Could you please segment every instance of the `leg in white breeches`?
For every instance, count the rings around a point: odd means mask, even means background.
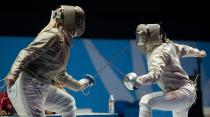
[[[142,104],[144,103],[140,104],[139,117],[152,117],[152,110],[150,106],[146,104]]]
[[[188,109],[184,109],[186,110],[176,110],[172,111],[173,117],[188,117]]]
[[[28,74],[24,72],[23,71],[20,75],[20,76],[15,83],[9,90],[8,88],[8,94],[11,101],[14,107],[18,114],[19,115],[22,117],[43,117],[45,116],[44,112],[44,108],[43,103],[45,99],[43,98],[47,97],[43,95],[48,93],[46,92],[48,91],[44,91],[48,89],[46,85],[41,85],[41,82],[39,82]]]
[[[176,90],[168,93],[164,93],[163,91],[151,93],[143,96],[141,99],[140,104],[140,112],[139,116],[142,117],[151,117],[151,114],[142,114],[145,113],[149,113],[152,111],[151,109],[163,110],[168,111],[173,111],[174,115],[174,117],[187,117],[187,114],[188,110],[191,106],[194,101],[195,95],[195,93],[189,93],[189,91],[184,89],[179,89],[181,90]]]
[[[76,117],[75,110],[76,109],[75,100],[71,95],[64,91],[56,87],[52,86],[50,86],[50,90],[46,99],[45,106],[46,109],[50,111],[52,111],[58,113],[62,115],[62,117]]]

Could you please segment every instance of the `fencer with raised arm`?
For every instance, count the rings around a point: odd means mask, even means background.
[[[137,46],[139,47],[140,51],[146,55],[148,69],[148,73],[143,75],[138,76],[132,72],[127,74],[123,80],[126,87],[131,90],[137,89],[143,85],[149,85],[155,83],[162,89],[162,91],[150,93],[143,96],[142,97],[139,104],[140,106],[139,117],[152,117],[152,109],[171,111],[173,112],[173,117],[188,117],[188,111],[191,106],[194,102],[196,98],[196,91],[194,82],[190,80],[188,75],[183,69],[180,63],[179,57],[205,57],[206,55],[205,51],[190,47],[190,46],[174,43],[167,38],[165,34],[161,30],[160,24],[141,24],[137,26],[136,33]]]

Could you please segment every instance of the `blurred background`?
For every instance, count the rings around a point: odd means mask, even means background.
[[[55,9],[61,4],[76,5],[80,6],[85,10],[86,16],[86,30],[84,34],[81,38],[74,39],[68,66],[68,72],[74,76],[78,80],[82,78],[85,73],[96,75],[108,62],[113,61],[109,65],[98,74],[96,78],[96,84],[90,91],[90,95],[86,96],[81,93],[76,93],[67,89],[66,90],[75,97],[78,109],[85,109],[87,108],[94,112],[108,112],[108,103],[109,95],[113,93],[115,100],[115,112],[120,114],[120,116],[129,116],[138,117],[138,102],[142,95],[155,91],[161,90],[155,85],[149,86],[145,86],[136,91],[128,91],[123,85],[121,81],[124,74],[133,71],[139,75],[147,73],[147,69],[145,56],[141,54],[135,44],[135,30],[137,25],[141,23],[160,23],[170,39],[175,42],[185,44],[205,50],[207,52],[207,57],[203,59],[189,58],[182,58],[181,62],[184,68],[193,80],[197,74],[200,74],[199,78],[199,82],[198,98],[196,104],[194,104],[189,113],[189,117],[198,117],[209,116],[210,100],[210,95],[209,91],[210,87],[210,60],[208,53],[210,53],[209,12],[209,4],[205,1],[171,1],[149,0],[135,0],[131,1],[123,0],[46,0],[14,1],[8,0],[6,1],[1,1],[0,8],[1,13],[0,18],[0,79],[4,78],[8,72],[13,62],[20,50],[28,45],[36,36],[43,27],[49,22],[51,11]],[[171,117],[171,112],[158,111],[154,110],[153,117]],[[1,82],[0,86],[3,86],[3,82]]]

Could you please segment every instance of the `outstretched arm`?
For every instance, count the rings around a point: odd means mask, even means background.
[[[174,46],[176,50],[176,53],[181,57],[205,57],[206,56],[206,52],[203,50],[200,51],[199,49],[195,48],[185,45],[184,45],[173,43]]]
[[[86,77],[89,77],[85,75],[85,78],[82,79],[78,81],[75,79],[70,75],[66,72],[64,71],[60,72],[54,79],[56,82],[66,85],[64,86],[72,90],[77,92],[82,90],[86,88],[93,83],[89,78]]]

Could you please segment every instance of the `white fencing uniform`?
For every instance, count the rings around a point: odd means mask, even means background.
[[[8,94],[11,101],[14,107],[18,114],[22,117],[45,117],[44,111],[45,109],[59,113],[64,117],[75,117],[75,111],[76,107],[74,98],[70,95],[57,88],[52,85],[52,80],[65,85],[66,87],[71,89],[75,91],[79,91],[87,87],[91,83],[90,80],[83,80],[77,81],[71,76],[66,73],[66,67],[68,59],[69,53],[70,44],[69,40],[64,35],[62,30],[54,28],[49,31],[41,32],[29,46],[21,51],[15,61],[8,76],[9,77],[14,77],[17,79],[14,85],[8,89]]]
[[[185,45],[180,45],[175,43],[169,42],[165,43],[161,45],[156,47],[151,51],[146,54],[147,59],[148,69],[149,73],[138,77],[137,78],[137,83],[144,84],[148,84],[157,83],[158,85],[163,91],[151,93],[143,96],[140,101],[140,112],[139,117],[151,117],[152,115],[152,109],[164,110],[169,111],[173,111],[173,117],[187,117],[188,115],[188,111],[191,106],[195,100],[196,98],[196,91],[194,82],[190,80],[188,75],[187,74],[183,69],[180,64],[179,57],[198,57],[199,55],[199,50]]]

